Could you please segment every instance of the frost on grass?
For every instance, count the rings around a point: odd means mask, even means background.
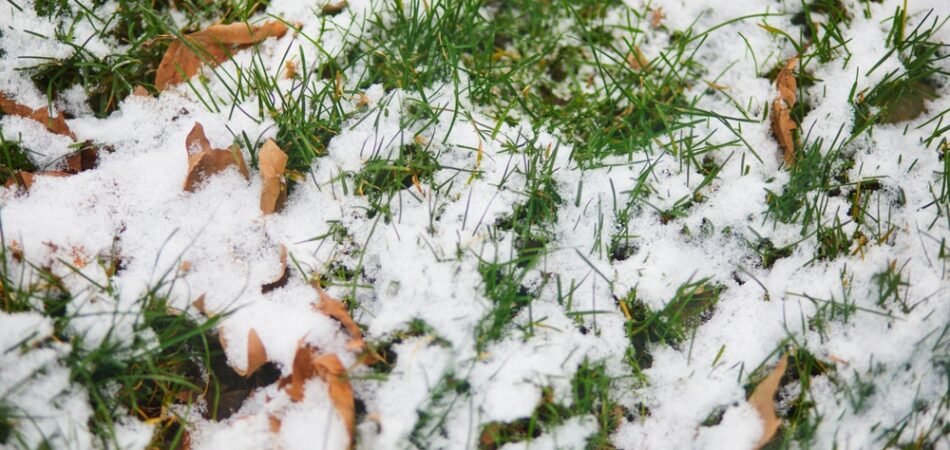
[[[296,399],[277,380],[291,376],[298,347],[339,356],[354,391],[357,448],[755,448],[763,438],[763,422],[746,400],[783,356],[789,362],[773,398],[781,424],[769,447],[877,448],[918,443],[946,446],[950,355],[948,259],[950,184],[945,118],[949,109],[946,8],[939,2],[858,2],[592,2],[348,2],[330,5],[288,0],[254,8],[182,5],[181,9],[125,3],[6,2],[0,15],[0,91],[26,106],[66,112],[75,141],[100,148],[97,167],[65,177],[38,177],[28,190],[12,185],[0,192],[3,253],[0,399],[0,444],[33,449],[44,441],[55,447],[346,448],[351,440],[327,379],[310,378]],[[54,169],[79,146],[28,118],[0,117],[4,171]],[[168,36],[192,36],[216,24],[246,31],[242,23],[288,27],[208,55]],[[250,173],[228,163],[182,187],[189,170],[188,135],[199,122],[212,149],[233,148]],[[314,282],[342,301],[363,332],[368,350],[356,349],[340,322],[320,312]],[[773,104],[793,75],[797,92],[781,113],[798,126],[777,142],[771,128]],[[162,86],[151,85],[168,45],[191,58],[187,73],[164,72]],[[250,335],[257,336],[268,364],[245,378]],[[280,212],[262,213],[262,190],[284,189],[289,193]],[[122,376],[145,367],[177,382],[124,383]],[[264,147],[272,140],[288,157],[276,172]],[[147,95],[128,95],[140,84]]]

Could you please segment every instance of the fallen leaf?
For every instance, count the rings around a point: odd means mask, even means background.
[[[317,281],[312,281],[311,284],[317,291],[320,298],[319,303],[314,307],[319,311],[340,322],[351,336],[351,340],[348,342],[347,347],[352,350],[362,350],[366,347],[362,335],[361,330],[349,314],[344,306],[340,301],[329,296],[322,288]]]
[[[260,25],[251,25],[241,22],[226,25],[222,24],[213,25],[205,29],[186,35],[170,44],[157,69],[154,85],[160,92],[196,74],[204,61],[214,65],[225,62],[238,47],[259,42],[270,37],[281,37],[287,32],[287,26],[277,21],[270,21]]]
[[[204,133],[202,125],[196,122],[186,139],[186,148],[188,155],[189,168],[183,186],[184,191],[193,192],[205,180],[212,175],[219,173],[234,165],[246,179],[250,177],[242,155],[238,148],[234,146],[227,150],[212,149],[209,142]]]
[[[269,428],[270,432],[275,433],[279,433],[282,424],[281,420],[273,416],[268,415]]]
[[[772,103],[771,126],[772,131],[779,145],[783,150],[783,157],[786,164],[790,166],[795,162],[795,147],[793,131],[797,126],[791,116],[791,109],[797,101],[796,94],[797,84],[793,72],[794,68],[798,61],[797,56],[788,60],[783,68],[776,77],[776,85],[779,95]]]
[[[636,71],[648,70],[650,66],[650,62],[649,61],[638,47],[635,46],[632,51],[628,52],[626,57],[626,61],[630,68]]]
[[[0,91],[0,110],[7,114],[15,115],[21,117],[34,120],[45,126],[47,130],[53,133],[69,137],[74,140],[76,139],[75,135],[71,132],[66,123],[64,114],[61,111],[55,118],[51,117],[47,106],[36,110],[17,103],[10,99]]]
[[[262,342],[256,331],[253,328],[248,331],[247,356],[247,365],[244,370],[231,366],[234,371],[243,377],[246,377],[252,374],[267,362],[267,354]],[[222,348],[226,350],[228,344],[222,333],[219,338]],[[204,297],[199,298],[203,300]]]
[[[324,15],[334,15],[339,13],[348,6],[347,0],[342,0],[335,3],[327,3],[322,6],[322,11]]]
[[[774,435],[780,426],[782,421],[776,416],[774,398],[779,386],[780,381],[786,369],[788,359],[787,355],[783,355],[778,364],[769,374],[769,375],[758,384],[748,400],[751,405],[758,413],[763,423],[763,433],[761,437],[754,447],[756,450],[762,448]]]
[[[139,97],[150,97],[150,94],[146,88],[140,85],[136,85],[136,86],[131,93],[132,96]]]
[[[355,431],[355,403],[352,388],[346,374],[346,370],[339,358],[334,354],[320,355],[301,341],[296,352],[290,377],[280,380],[279,387],[284,388],[293,401],[298,402],[304,398],[304,385],[312,376],[317,376],[327,384],[330,398],[345,424],[352,444]]]
[[[212,318],[214,314],[209,312],[206,305],[205,298],[205,294],[201,294],[197,299],[192,302],[192,305],[201,313],[206,317]]]
[[[90,143],[86,143],[82,149],[76,152],[69,154],[66,158],[66,172],[77,173],[95,168],[98,161],[98,149]]]
[[[23,190],[29,190],[37,176],[62,177],[67,177],[71,175],[70,173],[59,171],[47,171],[35,173],[24,171],[15,172],[12,177],[5,182],[6,187],[18,186]]]
[[[265,215],[280,211],[285,203],[287,195],[287,185],[284,175],[289,156],[279,148],[272,140],[268,139],[259,151],[259,159],[260,175],[262,182],[262,189],[260,201],[260,208]]]
[[[331,400],[344,422],[350,438],[350,442],[353,442],[355,431],[355,402],[352,387],[349,381],[343,364],[335,354],[326,354],[315,357],[312,362],[313,367],[317,375],[329,385],[329,395]]]
[[[285,246],[281,244],[280,249],[281,273],[275,280],[261,286],[262,293],[266,293],[278,288],[284,286],[289,278],[289,272],[287,262],[287,250]]]
[[[651,10],[651,19],[650,23],[653,28],[659,28],[662,21],[665,17],[662,7],[658,7]]]
[[[797,82],[794,76],[793,70],[800,58],[796,56],[787,60],[786,64],[776,77],[776,86],[779,92],[779,96],[790,108],[794,106],[797,100]]]

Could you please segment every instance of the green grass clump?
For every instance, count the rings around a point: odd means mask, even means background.
[[[387,223],[391,221],[393,216],[391,205],[394,196],[403,190],[411,195],[424,195],[423,183],[431,185],[433,175],[440,167],[436,159],[429,150],[417,143],[413,143],[400,146],[397,155],[392,160],[376,156],[366,162],[360,172],[356,174],[353,181],[355,193],[366,197],[371,206],[367,216],[371,218],[378,214],[382,214]]]
[[[649,346],[653,344],[662,344],[678,348],[680,344],[691,337],[697,327],[710,318],[724,287],[709,283],[709,278],[695,281],[690,280],[678,287],[674,296],[661,310],[653,310],[639,299],[635,289],[622,299],[618,299],[624,312],[628,315],[625,327],[626,333],[631,343],[628,360],[635,374],[642,376],[641,370],[652,367],[653,360]]]
[[[947,51],[948,45],[937,40],[934,35],[945,25],[947,18],[940,19],[932,10],[924,17],[920,19],[917,26],[908,32],[906,28],[907,20],[907,11],[898,7],[892,19],[891,27],[886,43],[890,49],[867,73],[872,73],[888,58],[896,53],[903,64],[902,68],[896,69],[884,75],[883,80],[871,88],[858,91],[855,83],[848,99],[855,104],[855,124],[851,139],[871,129],[875,123],[895,123],[910,120],[917,117],[924,112],[924,102],[935,98],[935,80],[950,75],[946,70],[942,69],[941,62],[950,56]]]
[[[38,169],[32,162],[27,155],[27,150],[21,147],[18,142],[5,139],[2,128],[0,131],[0,182],[4,182],[13,178],[14,174],[20,171],[34,172]]]
[[[187,419],[179,413],[190,410],[193,398],[205,389],[214,392],[215,376],[212,366],[212,358],[224,358],[219,346],[216,353],[212,351],[215,345],[210,335],[220,316],[197,323],[184,314],[170,309],[165,293],[171,281],[158,283],[136,301],[132,311],[115,311],[119,316],[133,314],[132,337],[114,335],[114,328],[97,344],[86,342],[71,323],[75,317],[69,311],[69,304],[80,300],[64,286],[62,279],[45,268],[33,265],[24,258],[16,243],[2,240],[0,252],[0,280],[2,284],[0,308],[4,313],[35,311],[53,320],[53,340],[70,344],[70,351],[59,361],[70,370],[70,381],[83,388],[88,395],[92,412],[89,427],[98,443],[105,447],[117,446],[115,425],[131,416],[155,426],[153,445],[162,448],[178,448],[182,447]],[[117,293],[111,285],[101,286],[90,281],[89,294],[98,302],[117,302]],[[217,404],[217,400],[213,395],[206,398],[210,408]],[[14,423],[8,414],[0,414],[6,424]],[[180,405],[182,409],[173,409],[171,405]]]
[[[565,404],[554,401],[552,388],[543,388],[541,399],[530,417],[506,423],[493,422],[483,425],[479,438],[478,449],[483,450],[494,450],[508,443],[523,442],[529,443],[544,433],[549,432],[572,417],[591,416],[597,421],[598,431],[588,438],[587,447],[595,449],[613,448],[609,437],[630,414],[611,398],[611,384],[614,380],[607,375],[603,365],[585,361],[576,371],[571,381],[571,398]]]

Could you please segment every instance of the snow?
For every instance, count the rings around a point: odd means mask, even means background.
[[[246,161],[255,149],[243,148],[243,134],[256,143],[276,136],[277,126],[253,95],[233,100],[230,93],[247,67],[258,65],[278,75],[288,60],[318,68],[328,55],[344,54],[368,32],[367,17],[388,12],[378,2],[352,1],[338,16],[305,21],[300,32],[265,41],[215,69],[204,67],[209,89],[198,96],[184,84],[153,98],[128,97],[109,117],[96,118],[84,104],[82,88],[72,87],[56,106],[75,116],[67,122],[78,138],[115,149],[100,153],[98,168],[65,178],[39,177],[27,194],[10,187],[0,192],[0,219],[6,244],[16,243],[27,261],[56,273],[71,294],[69,333],[94,346],[108,338],[131,340],[142,293],[161,283],[172,307],[200,318],[191,302],[203,295],[210,314],[230,313],[218,325],[231,367],[246,368],[248,331],[258,333],[269,360],[288,376],[299,342],[339,356],[367,413],[357,423],[357,448],[406,448],[419,429],[432,449],[477,447],[482,425],[531,417],[547,388],[559,405],[572,404],[572,379],[583,362],[603,362],[619,405],[629,411],[650,410],[610,431],[616,448],[752,448],[761,434],[761,421],[745,400],[749,372],[772,362],[789,337],[820,359],[837,361],[835,374],[814,377],[810,395],[820,416],[812,447],[851,449],[880,447],[880,426],[896,425],[921,400],[930,404],[910,426],[922,430],[941,413],[934,403],[946,394],[947,379],[934,360],[947,357],[945,330],[950,320],[948,272],[940,246],[950,235],[950,224],[930,206],[945,162],[923,140],[936,126],[925,121],[950,107],[950,83],[944,82],[922,116],[905,124],[881,125],[843,149],[855,161],[849,179],[880,177],[879,198],[895,229],[888,239],[830,261],[812,261],[819,245],[798,226],[766,219],[766,190],[780,193],[788,180],[767,120],[743,123],[737,131],[747,143],[709,155],[724,167],[686,216],[664,223],[653,208],[638,203],[624,225],[611,211],[650,169],[648,203],[662,210],[691,195],[704,175],[664,149],[675,137],[663,135],[647,154],[606,160],[604,167],[581,169],[557,130],[535,130],[528,119],[503,124],[464,97],[454,106],[451,84],[426,86],[427,102],[463,109],[465,121],[446,108],[423,134],[442,167],[434,181],[447,186],[436,196],[433,186],[411,187],[395,195],[391,222],[367,215],[368,199],[355,193],[352,178],[373,157],[391,157],[419,131],[405,128],[408,104],[423,93],[374,85],[365,89],[367,111],[348,121],[292,192],[282,213],[264,217],[258,209],[260,182],[254,170],[247,181],[234,169],[212,177],[193,194],[181,190],[188,163],[184,136],[200,122],[215,149],[240,141]],[[16,424],[29,448],[47,438],[59,448],[97,448],[86,422],[92,413],[85,391],[71,382],[63,359],[70,347],[53,339],[51,320],[36,313],[0,314],[0,398],[38,419]],[[524,199],[526,159],[509,149],[533,140],[538,148],[551,148],[558,193],[564,199],[550,228],[554,241],[522,283],[540,294],[513,318],[503,339],[482,346],[474,333],[492,306],[479,265],[513,260],[513,234],[489,229]],[[309,380],[303,402],[294,402],[275,384],[258,389],[232,418],[218,422],[192,417],[191,442],[194,449],[347,448],[348,434],[320,379]],[[865,4],[845,1],[851,11],[871,9],[871,19],[857,12],[845,32],[852,58],[807,62],[815,80],[802,97],[813,106],[800,128],[827,151],[838,132],[855,124],[848,92],[875,86],[890,71],[902,69],[899,55],[885,56],[888,18],[900,1]],[[703,95],[696,106],[736,118],[740,104],[754,120],[776,94],[766,72],[795,53],[789,44],[756,24],[791,30],[790,14],[734,22],[711,33],[695,57],[726,91]],[[614,301],[633,291],[652,310],[662,309],[684,283],[706,279],[724,289],[711,317],[678,348],[654,345],[645,382],[630,379],[625,317]],[[21,71],[26,56],[68,58],[69,47],[25,32],[27,28],[50,37],[66,18],[48,19],[7,4],[0,6],[0,89],[30,107],[46,106],[46,99]],[[356,284],[329,287],[332,296],[348,296],[370,343],[390,343],[396,361],[384,377],[361,365],[337,322],[312,309],[317,296],[307,282],[310,274],[326,274],[336,263],[357,271]],[[668,30],[704,30],[741,15],[793,11],[798,3],[652,1],[648,7],[663,9]],[[25,118],[0,118],[4,139],[20,141],[36,165],[46,168],[70,151],[70,141]],[[504,449],[583,448],[599,426],[593,416],[577,414],[528,441],[505,444]],[[895,261],[909,285],[900,294],[915,308],[906,314],[891,303],[882,315],[874,277]],[[291,21],[313,17],[319,5],[303,0],[270,1],[265,13]],[[130,416],[116,431],[120,448],[145,448],[153,427]],[[854,302],[855,316],[819,327],[807,322],[830,300]],[[798,242],[792,254],[762,268],[749,244],[762,236],[780,247]],[[625,225],[635,237],[637,252],[624,260],[610,260],[608,232]],[[123,52],[122,46],[99,39],[89,19],[76,24],[77,40],[93,36],[89,49],[98,57]],[[854,408],[837,384],[871,379],[876,387],[862,408]],[[721,145],[737,138],[723,123],[708,119],[689,131]],[[289,283],[265,295],[260,288],[280,274],[280,245],[286,246],[293,261]],[[821,215],[822,224],[841,217],[849,234],[858,229],[847,215],[851,203],[839,197]],[[648,30],[642,50],[653,58],[664,48],[670,31]],[[947,5],[934,1],[911,3],[911,24],[931,8],[948,15]],[[456,398],[437,397],[448,380],[465,381],[467,390]],[[111,278],[97,259],[122,256],[123,270]],[[7,256],[13,274],[34,281],[37,272]],[[347,234],[341,242],[312,240],[339,224]],[[302,95],[309,88],[281,78],[278,83],[287,96]],[[345,75],[346,90],[356,90],[359,65]],[[442,421],[438,431],[420,419],[422,410]],[[701,425],[716,409],[725,411],[718,425]],[[417,320],[429,327],[420,335],[404,335]],[[562,301],[561,286],[574,286],[570,307]],[[644,2],[629,0],[626,7],[643,12]],[[92,283],[111,285],[114,293],[106,295]],[[950,27],[944,27],[937,38],[950,42]],[[348,112],[360,109],[355,100],[342,103]],[[605,20],[624,23],[619,9]],[[210,112],[203,104],[210,98],[220,107]]]

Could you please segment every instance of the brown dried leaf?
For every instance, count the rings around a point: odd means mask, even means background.
[[[327,3],[322,6],[322,11],[324,15],[334,15],[339,13],[343,11],[348,5],[347,0],[341,0],[335,3]]]
[[[774,136],[783,150],[783,157],[786,165],[793,165],[795,158],[795,148],[793,131],[797,126],[790,114],[790,110],[786,105],[782,99],[778,98],[773,101],[773,106],[771,116],[771,128]]]
[[[790,166],[795,162],[795,147],[793,131],[797,126],[791,116],[791,109],[797,101],[796,93],[797,85],[793,70],[799,60],[797,56],[789,59],[776,78],[776,86],[779,96],[772,102],[771,127],[772,131],[779,145],[783,150],[783,157],[786,164]]]
[[[54,118],[50,116],[48,108],[44,107],[37,110],[28,107],[17,103],[10,99],[0,91],[0,110],[7,114],[15,115],[21,117],[34,120],[45,126],[47,130],[53,133],[69,137],[74,140],[76,139],[75,135],[71,132],[66,123],[64,114],[61,112]]]
[[[631,69],[636,71],[647,70],[650,68],[650,62],[645,56],[639,48],[635,46],[632,51],[628,52],[626,57],[626,61]]]
[[[327,354],[315,357],[312,362],[313,367],[317,375],[329,385],[329,396],[335,408],[343,420],[352,444],[355,432],[355,402],[352,387],[349,381],[343,364],[335,354]]]
[[[287,186],[284,174],[288,160],[288,155],[279,148],[276,143],[269,139],[264,144],[259,152],[259,159],[260,175],[262,182],[262,189],[260,201],[260,208],[265,215],[280,211],[283,206],[287,196]]]
[[[278,278],[273,281],[261,286],[262,293],[266,293],[285,285],[289,278],[290,271],[288,270],[287,259],[287,249],[282,243],[280,246],[280,250],[281,272]]]
[[[34,182],[35,178],[39,176],[60,177],[67,177],[73,174],[62,171],[47,171],[35,173],[24,171],[18,171],[10,178],[5,183],[5,187],[19,186],[20,190],[28,191]]]
[[[228,59],[236,48],[243,45],[254,44],[270,37],[282,37],[288,29],[282,22],[270,21],[258,26],[250,25],[246,23],[218,24],[185,36],[186,43],[180,39],[171,43],[165,53],[156,73],[155,86],[160,92],[196,74],[204,61],[216,65]]]
[[[148,97],[151,95],[150,94],[146,88],[140,85],[137,85],[133,90],[131,93],[132,96],[139,97]]]
[[[280,431],[282,423],[280,419],[276,417],[268,415],[269,428],[270,432],[274,433],[278,433]]]
[[[665,17],[662,7],[658,7],[651,10],[651,19],[650,21],[652,28],[659,28],[662,21]]]
[[[779,92],[779,98],[783,100],[790,108],[794,106],[797,100],[796,94],[797,90],[797,83],[793,71],[800,57],[796,56],[787,60],[786,64],[776,77],[776,86]]]
[[[205,294],[201,294],[197,299],[192,302],[192,305],[201,313],[206,317],[212,318],[215,314],[209,312],[206,305],[205,300]]]
[[[759,449],[769,442],[781,425],[781,420],[776,416],[774,398],[779,386],[780,381],[786,369],[788,359],[787,355],[783,355],[777,366],[769,374],[769,375],[758,384],[748,400],[751,405],[758,413],[763,423],[763,432],[762,436],[756,444],[754,448]]]
[[[69,154],[66,158],[67,172],[77,173],[95,168],[98,161],[98,148],[88,143],[80,151]]]
[[[186,149],[188,153],[189,168],[183,186],[184,191],[194,192],[199,184],[211,176],[234,166],[248,179],[249,174],[240,150],[234,146],[227,150],[212,149],[205,135],[201,124],[196,122],[194,127],[186,139]]]
[[[340,322],[351,336],[351,340],[347,344],[348,349],[362,351],[365,347],[365,343],[362,336],[361,330],[349,314],[345,307],[340,301],[329,296],[322,288],[317,281],[312,281],[311,284],[317,291],[320,298],[319,303],[314,307],[319,311],[328,316]]]
[[[346,370],[339,358],[334,354],[318,355],[315,350],[307,346],[301,341],[295,354],[291,375],[281,380],[278,386],[286,391],[293,401],[298,402],[304,398],[304,384],[314,376],[318,376],[327,384],[330,398],[345,424],[352,444],[355,430],[355,403],[352,388],[346,374]]]
[[[241,376],[246,377],[252,374],[267,362],[267,354],[262,342],[256,331],[253,328],[248,331],[247,355],[247,366],[244,370],[231,366],[234,371]],[[218,338],[223,349],[227,349],[228,344],[222,333]]]

